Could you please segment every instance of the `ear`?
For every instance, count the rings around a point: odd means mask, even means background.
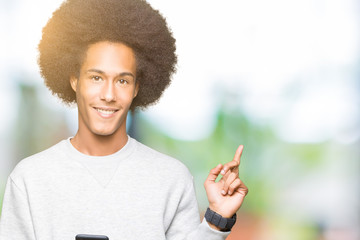
[[[137,96],[139,89],[139,82],[136,82],[135,91],[133,99],[134,98]]]
[[[70,82],[71,86],[74,91],[75,92],[76,92],[78,81],[78,79],[76,77],[72,76],[70,78]]]

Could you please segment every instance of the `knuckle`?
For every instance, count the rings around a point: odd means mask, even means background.
[[[234,189],[239,187],[240,186],[240,182],[236,180],[231,184],[232,189],[233,188]]]
[[[235,158],[232,162],[234,166],[235,166],[239,165],[240,161],[236,159]]]
[[[226,181],[228,185],[229,185],[233,184],[234,180],[235,179],[230,176],[227,180],[228,181]]]
[[[234,165],[234,161],[230,161],[232,162],[227,163],[228,167],[230,168],[234,167],[235,163]]]
[[[241,181],[238,177],[237,179],[234,180],[236,181],[234,181],[237,185],[241,185]]]
[[[233,172],[230,174],[230,175],[232,179],[233,179],[237,178],[237,174]]]

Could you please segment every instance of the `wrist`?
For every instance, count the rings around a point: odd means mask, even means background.
[[[205,214],[205,218],[208,223],[210,227],[216,230],[223,231],[230,231],[236,221],[236,214],[232,215],[230,218],[226,218],[209,208],[207,208],[207,210]]]
[[[230,212],[225,210],[224,212],[224,208],[215,205],[209,204],[209,206],[210,210],[211,210],[222,216],[224,218],[231,218],[235,213]]]

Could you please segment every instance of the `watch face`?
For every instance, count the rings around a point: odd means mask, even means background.
[[[75,239],[78,240],[108,240],[110,239],[106,236],[102,235],[94,235],[82,234],[78,234]]]

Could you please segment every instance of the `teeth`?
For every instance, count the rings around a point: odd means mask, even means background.
[[[112,114],[116,111],[114,110],[109,110],[99,109],[97,108],[96,110],[101,113],[106,114]]]

